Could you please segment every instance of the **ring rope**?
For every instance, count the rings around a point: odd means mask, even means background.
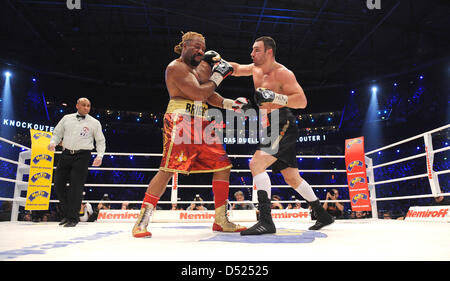
[[[394,197],[374,198],[373,201],[379,201],[400,200],[413,199],[435,197],[431,194],[424,194],[422,195],[418,195],[400,196]],[[81,202],[98,203],[116,204],[123,203],[129,203],[142,204],[143,201],[121,200],[107,200],[109,201],[101,200],[84,200]],[[22,197],[18,198],[10,198],[0,197],[0,201],[21,202],[25,202],[27,199]],[[189,204],[194,203],[199,201],[178,201],[174,202],[170,201],[158,201],[158,204],[162,203],[163,204],[170,204],[174,203],[181,204]],[[288,200],[272,201],[270,202],[287,203],[305,203],[308,201],[302,200],[295,199],[297,200]],[[341,202],[345,203],[346,202],[350,202],[350,200],[320,200],[320,202]],[[228,201],[228,203],[255,203],[248,200],[242,201]],[[202,204],[213,204],[215,201],[201,201]],[[450,196],[450,193],[439,193],[438,196]],[[52,203],[58,203],[60,200],[53,200],[53,199],[49,201]]]
[[[366,156],[377,152],[383,150],[387,150],[385,149],[390,148],[410,141],[416,139],[423,137],[428,134],[431,134],[445,129],[450,128],[450,124],[447,124],[447,125],[437,128],[433,130],[429,131],[426,132],[404,140],[376,149],[369,152],[365,153]]]
[[[0,140],[13,145],[13,146],[17,146],[21,148],[23,148],[27,150],[30,150],[30,148],[25,146],[11,141],[2,137],[0,137]]]
[[[2,157],[0,157],[0,161],[3,161],[11,163],[16,165],[20,165],[21,164],[17,161]]]
[[[115,168],[95,167],[90,167],[87,169],[92,170],[96,170],[107,171],[111,170],[116,171],[159,171],[159,168]],[[344,173],[347,171],[345,170],[299,170],[299,172],[312,172],[310,173],[319,172],[327,172],[331,173],[340,172]],[[249,169],[231,169],[232,172],[237,172],[235,173],[244,172],[251,172],[251,170]],[[267,172],[272,172],[272,170],[268,168]]]
[[[158,157],[162,157],[162,153],[131,153],[111,152],[105,152],[104,155],[121,156],[140,156],[144,157],[147,156]],[[297,155],[296,158],[345,158],[345,155]],[[239,158],[251,158],[252,156],[253,155],[248,155],[230,154],[232,155],[228,155],[228,157]],[[63,152],[61,151],[56,151],[53,153],[57,154],[61,154]],[[92,152],[91,154],[95,155],[99,154],[97,152]]]

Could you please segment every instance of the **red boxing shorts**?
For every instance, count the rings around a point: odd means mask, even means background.
[[[185,174],[196,173],[207,173],[219,171],[231,168],[232,165],[226,153],[221,140],[216,136],[213,125],[206,119],[206,115],[208,107],[206,104],[183,99],[171,99],[168,105],[164,118],[163,145],[163,156],[161,161],[160,170],[171,172],[176,172]]]

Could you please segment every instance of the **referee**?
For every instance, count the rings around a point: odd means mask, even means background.
[[[48,149],[55,152],[55,146],[62,141],[62,145],[63,149],[61,157],[57,165],[54,177],[54,186],[63,214],[63,218],[59,224],[65,227],[75,227],[79,221],[79,214],[84,186],[88,173],[88,169],[91,157],[91,152],[94,148],[94,140],[95,140],[97,156],[91,165],[100,167],[105,150],[105,140],[100,122],[88,114],[91,108],[90,101],[86,98],[79,98],[76,105],[77,113],[68,114],[63,117],[55,127]],[[69,187],[66,186],[68,180],[70,184]]]

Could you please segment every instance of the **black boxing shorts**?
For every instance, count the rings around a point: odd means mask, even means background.
[[[283,107],[268,114],[266,118],[262,117],[260,126],[266,130],[266,134],[270,141],[260,141],[257,150],[260,150],[273,156],[278,159],[269,167],[272,169],[272,173],[278,173],[282,170],[289,167],[298,168],[298,164],[296,156],[296,145],[299,133],[296,123],[296,119],[289,108]],[[278,128],[270,123],[278,121]],[[277,114],[279,118],[275,118]],[[275,114],[274,118],[271,117]]]

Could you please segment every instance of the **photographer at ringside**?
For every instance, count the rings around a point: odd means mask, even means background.
[[[88,222],[90,218],[94,213],[93,209],[90,203],[88,202],[81,202],[81,205],[79,215],[79,221],[82,222]],[[84,191],[82,199],[84,200],[86,194]]]
[[[328,191],[326,195],[326,200],[324,204],[323,203],[323,208],[331,215],[336,218],[341,218],[343,214],[344,208],[344,207],[341,203],[337,202],[329,202],[329,200],[338,200],[339,196],[339,193],[337,189],[333,189],[329,191]]]
[[[199,196],[201,195],[197,194],[196,195],[193,201],[194,201],[186,210],[186,211],[193,210],[208,210],[204,205],[202,202],[203,202],[203,199]]]

